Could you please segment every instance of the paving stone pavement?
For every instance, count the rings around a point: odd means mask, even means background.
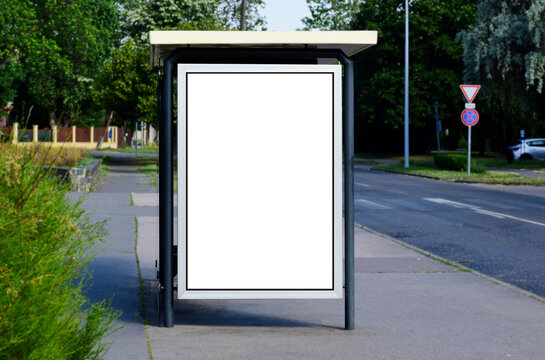
[[[445,265],[394,240],[358,226],[355,230],[356,254],[356,330],[343,331],[344,317],[343,300],[239,300],[175,301],[175,327],[169,328],[159,327],[155,288],[158,239],[158,213],[156,189],[145,185],[150,180],[135,171],[134,163],[120,161],[95,192],[87,195],[84,205],[96,220],[110,218],[108,246],[96,259],[90,268],[94,271],[94,287],[88,292],[93,301],[113,297],[114,307],[124,311],[117,324],[125,325],[115,338],[106,359],[413,359],[542,359],[545,352],[545,304],[512,287]],[[145,310],[149,326],[144,326],[140,306],[135,245],[145,286]]]

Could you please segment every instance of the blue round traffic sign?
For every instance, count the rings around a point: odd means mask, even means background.
[[[477,124],[479,120],[479,116],[478,112],[474,109],[465,109],[461,114],[461,119],[463,123],[467,126],[473,126]]]

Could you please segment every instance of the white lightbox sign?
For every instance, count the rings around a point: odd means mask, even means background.
[[[340,65],[250,65],[178,64],[178,297],[184,299],[225,299],[342,298],[342,144],[341,69]]]

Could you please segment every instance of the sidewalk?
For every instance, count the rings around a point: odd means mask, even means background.
[[[113,305],[125,313],[118,322],[125,326],[114,340],[106,359],[408,359],[542,359],[545,351],[545,304],[512,287],[495,283],[472,273],[464,272],[423,255],[386,237],[358,226],[355,230],[356,260],[356,331],[344,331],[344,300],[242,300],[175,301],[175,328],[159,328],[154,292],[158,238],[158,223],[157,190],[145,184],[150,180],[135,171],[129,160],[120,160],[96,191],[87,195],[85,206],[97,220],[110,217],[109,229],[112,234],[107,241],[110,245],[92,264],[95,284],[89,294],[94,301],[114,295]],[[149,326],[144,327],[141,313],[135,247],[136,236],[140,271],[145,284],[145,310]]]

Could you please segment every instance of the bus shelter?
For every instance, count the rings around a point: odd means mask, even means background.
[[[345,298],[345,330],[354,329],[354,201],[353,197],[354,121],[353,55],[377,43],[377,31],[292,32],[182,31],[151,31],[150,38],[152,66],[162,69],[160,81],[159,172],[159,293],[162,324],[168,328],[174,325],[174,293],[180,299],[300,299]],[[178,192],[178,244],[174,244],[173,162],[175,133],[177,138]]]

